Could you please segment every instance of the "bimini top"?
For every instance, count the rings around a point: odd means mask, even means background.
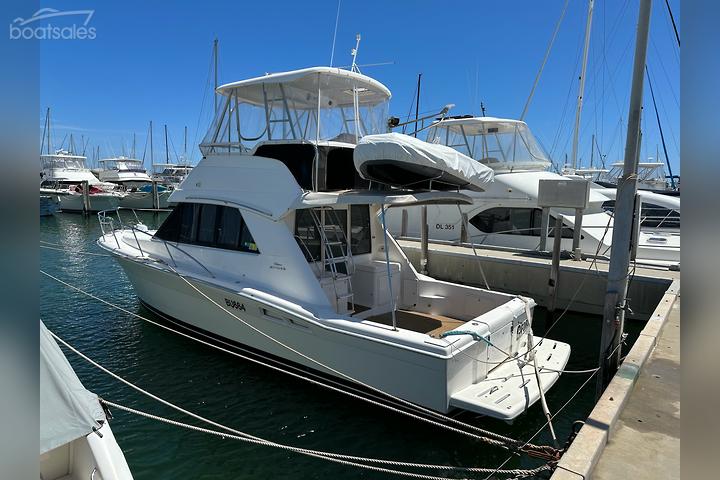
[[[546,170],[551,164],[550,159],[531,132],[525,122],[517,120],[491,117],[472,117],[467,116],[442,119],[433,124],[428,131],[427,142],[444,145],[454,148],[497,171],[509,171]]]
[[[231,83],[218,87],[216,91],[223,96],[215,118],[200,146],[203,155],[216,154],[249,153],[257,144],[265,142],[323,142],[335,140],[354,144],[365,135],[387,132],[388,104],[392,94],[382,83],[359,73],[332,67],[315,67],[293,71],[276,73]]]
[[[287,89],[284,99],[292,103],[294,108],[301,109],[317,109],[318,103],[318,89],[321,93],[321,108],[331,108],[350,105],[354,105],[354,89],[357,89],[359,105],[373,105],[387,101],[391,98],[391,92],[380,82],[364,75],[355,72],[332,67],[313,67],[298,70],[268,74],[263,76],[226,84],[217,88],[217,92],[226,96],[235,95],[239,101],[260,106],[264,105],[267,97],[267,86],[272,85],[282,85],[283,89]]]

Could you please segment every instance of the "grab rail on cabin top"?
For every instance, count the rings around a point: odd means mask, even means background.
[[[105,210],[98,212],[98,218],[103,236],[107,236],[106,228],[108,228],[119,249],[121,246],[116,234],[118,230],[128,229],[132,232],[138,249],[141,255],[146,256],[137,237],[137,232],[148,236],[152,239],[162,243],[165,247],[169,257],[174,267],[178,267],[177,263],[170,250],[170,246],[179,251],[198,265],[208,273],[213,278],[217,277],[204,265],[192,255],[183,249],[176,245],[163,239],[158,238],[146,230],[138,228],[137,224],[143,225],[139,218],[135,209],[127,207],[118,207],[114,209]],[[128,210],[132,212],[137,223],[134,225],[124,223],[120,214],[120,210]],[[117,216],[118,226],[115,226],[115,219],[111,216],[114,212]]]

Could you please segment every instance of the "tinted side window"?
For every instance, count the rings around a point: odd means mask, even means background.
[[[495,207],[479,213],[468,221],[479,230],[485,233],[492,233],[513,235],[540,236],[542,209],[499,207]],[[564,226],[562,230],[562,238],[573,238],[573,228]],[[551,216],[548,231],[548,237],[554,237],[554,220]]]
[[[219,207],[216,205],[204,204],[200,206],[200,214],[198,224],[198,229],[196,243],[202,245],[212,246],[215,244],[217,227],[216,223],[218,210],[223,207]]]
[[[220,218],[219,227],[217,231],[217,246],[221,248],[234,249],[238,247],[241,230],[244,223],[238,209],[232,208],[223,208],[220,214]]]
[[[239,210],[233,207],[204,204],[179,203],[154,235],[157,238],[172,242],[191,244],[256,253],[260,253],[258,248]]]
[[[308,262],[318,261],[320,259],[321,245],[320,234],[312,218],[310,210],[306,209],[296,210],[295,227],[295,237],[298,244],[305,257]]]
[[[182,210],[186,204],[178,204],[172,211],[165,220],[155,234],[155,237],[164,240],[172,242],[177,242],[178,240],[182,216]]]
[[[351,251],[352,255],[366,254],[371,252],[371,234],[369,205],[351,205],[351,231],[350,235]]]

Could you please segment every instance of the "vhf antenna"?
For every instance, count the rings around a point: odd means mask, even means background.
[[[357,56],[361,39],[360,33],[356,34],[356,44],[355,48],[351,49],[352,60],[351,71],[358,73],[361,73],[357,64],[356,61]]]

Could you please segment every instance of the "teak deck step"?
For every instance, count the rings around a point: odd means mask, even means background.
[[[454,329],[467,322],[465,321],[434,314],[405,310],[400,309],[396,311],[396,318],[397,326],[401,328],[427,334],[434,337],[438,337],[443,333]],[[390,311],[382,314],[369,317],[367,320],[387,325],[392,325],[392,315]]]

